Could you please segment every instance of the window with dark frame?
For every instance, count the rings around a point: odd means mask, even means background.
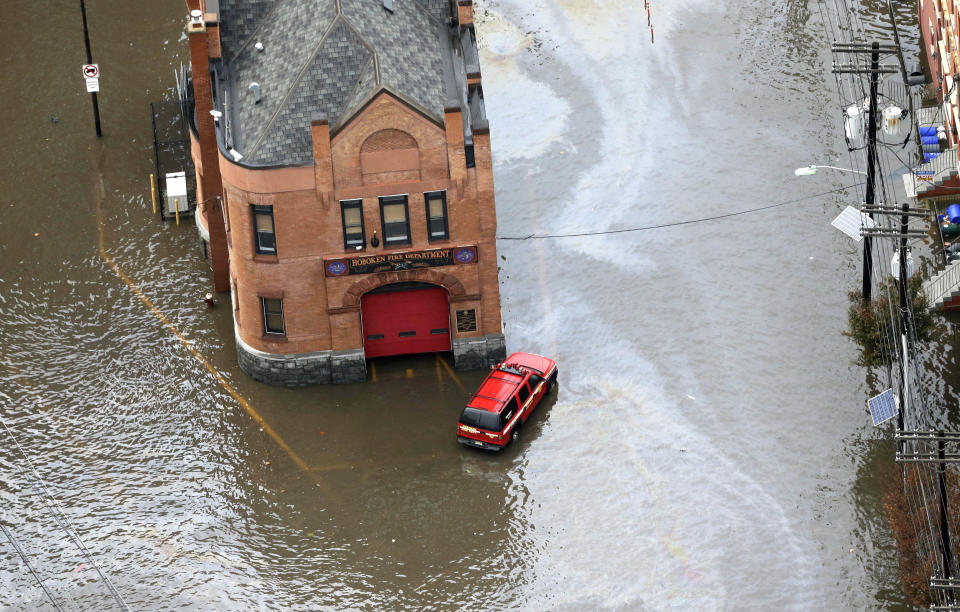
[[[383,238],[383,245],[410,244],[409,221],[407,202],[407,196],[379,197],[380,204]]]
[[[276,335],[285,335],[285,329],[282,299],[261,297],[261,302],[263,314],[265,334]]]
[[[531,374],[529,381],[529,383],[531,390],[535,390],[537,387],[544,379],[540,376],[536,374]]]
[[[342,220],[343,228],[344,246],[345,250],[357,250],[362,249],[365,245],[365,234],[362,210],[362,200],[351,200],[341,201]]]
[[[273,255],[277,254],[274,224],[273,207],[268,205],[252,205],[252,209],[254,218],[255,247],[256,253]]]
[[[530,395],[530,391],[526,384],[521,384],[518,389],[518,401],[521,406],[526,402]]]
[[[446,192],[430,192],[424,194],[425,206],[427,218],[428,241],[444,240],[449,238],[449,234],[446,201]]]
[[[515,414],[515,410],[511,409],[509,410],[505,410],[499,414],[499,430],[502,431],[509,423],[512,418]]]
[[[499,415],[500,422],[499,423],[500,432],[505,428],[516,413],[522,409],[522,407],[519,403],[517,397],[513,396],[506,404],[504,408]]]

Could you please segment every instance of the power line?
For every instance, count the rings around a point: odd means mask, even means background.
[[[52,604],[59,612],[64,612],[61,607],[31,564],[28,557],[12,534],[4,524],[0,521],[0,530],[2,530],[6,537],[22,560],[29,571],[40,586]]]
[[[638,227],[575,233],[555,234],[533,234],[525,236],[498,236],[497,240],[516,240],[521,241],[535,239],[562,238],[614,234],[644,231],[705,222],[723,219],[731,217],[763,211],[813,199],[840,192],[856,187],[865,183],[855,183],[843,187],[787,201],[760,207],[703,218]]]
[[[129,608],[117,590],[102,570],[99,563],[92,555],[76,531],[72,526],[56,500],[50,493],[44,481],[1,415],[0,424],[19,451],[24,460],[32,472],[35,480],[31,484],[32,489],[38,483],[40,496],[50,511],[55,521],[67,534],[82,553],[89,564],[93,566],[100,578],[122,610],[129,612]],[[15,461],[19,471],[25,476],[22,464]]]

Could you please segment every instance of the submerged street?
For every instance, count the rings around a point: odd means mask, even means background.
[[[842,174],[795,177],[793,168],[847,159],[825,35],[815,4],[686,0],[655,3],[653,45],[642,4],[633,0],[487,0],[477,3],[477,28],[495,168],[502,310],[508,349],[548,355],[560,364],[559,390],[537,408],[520,441],[498,454],[479,453],[456,443],[456,417],[486,372],[454,372],[449,354],[375,359],[364,384],[287,389],[261,385],[237,366],[229,294],[218,294],[214,310],[202,302],[212,283],[192,219],[163,223],[151,211],[149,176],[154,170],[149,102],[174,99],[174,73],[186,59],[183,0],[137,4],[87,0],[94,60],[100,64],[103,139],[97,140],[79,68],[84,59],[79,9],[24,0],[7,0],[0,23],[7,61],[6,144],[1,153],[0,412],[7,429],[0,440],[0,516],[64,609],[120,609],[89,558],[96,560],[131,610],[374,609],[906,609],[880,498],[895,470],[889,433],[872,427],[863,403],[883,383],[854,363],[857,348],[846,336],[848,293],[859,285],[860,249],[829,222],[857,197],[855,189],[822,195],[854,182]],[[0,538],[0,608],[54,609],[14,548]],[[956,319],[943,318],[929,357],[945,403],[957,405]],[[606,230],[668,225],[791,201],[795,204],[730,218],[609,235]],[[91,554],[86,557],[46,503],[42,481]],[[861,16],[881,37],[890,31],[884,8]],[[904,46],[917,51],[916,26],[901,29]],[[588,234],[574,237],[522,239],[531,235]],[[902,23],[917,21],[907,5]]]

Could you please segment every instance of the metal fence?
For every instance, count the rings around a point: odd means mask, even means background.
[[[165,220],[173,216],[173,213],[167,211],[165,177],[167,173],[184,172],[187,188],[188,212],[180,211],[181,215],[193,215],[196,209],[196,176],[190,152],[189,128],[182,103],[175,101],[150,103],[152,121],[156,175],[160,216]]]

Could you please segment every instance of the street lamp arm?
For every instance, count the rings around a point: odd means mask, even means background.
[[[795,169],[795,176],[803,176],[816,174],[816,170],[819,168],[832,169],[840,171],[849,172],[860,174],[868,174],[865,172],[853,169],[839,167],[826,165],[811,165]]]

